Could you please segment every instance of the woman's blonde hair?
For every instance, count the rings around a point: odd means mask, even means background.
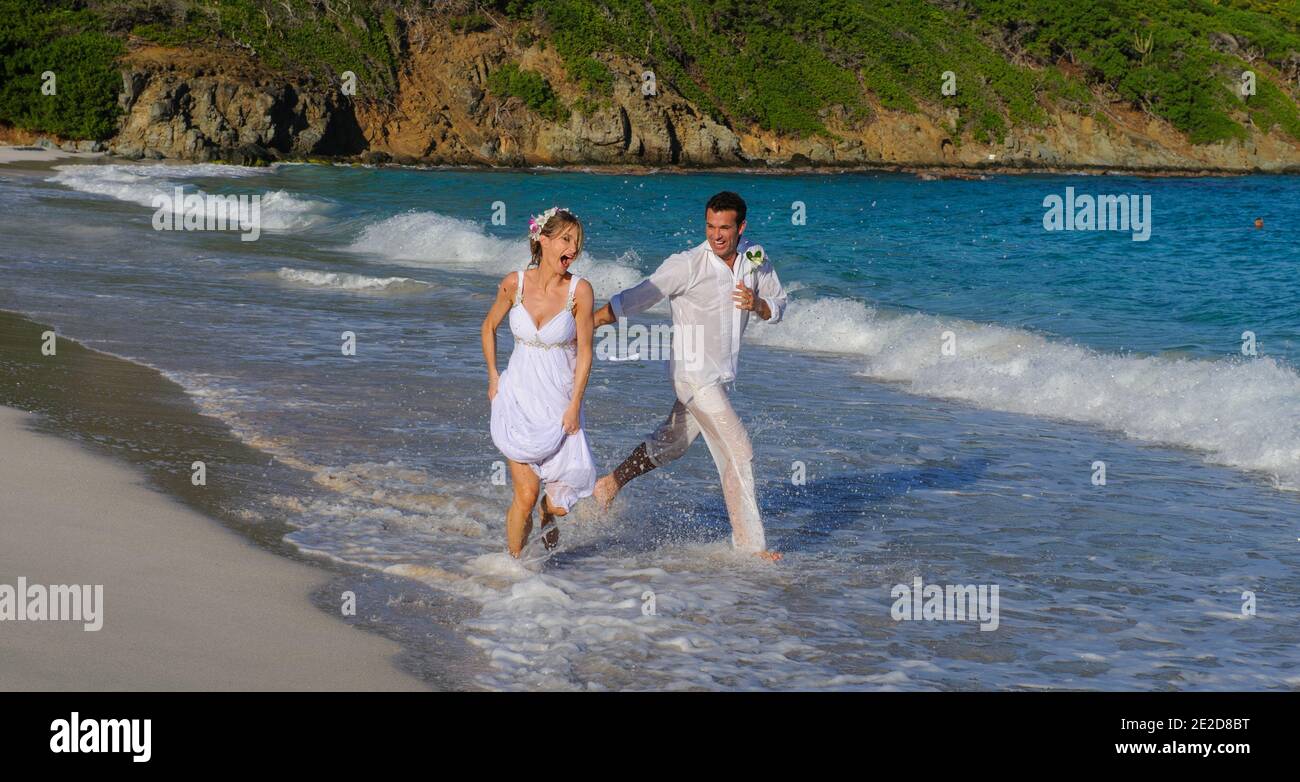
[[[552,238],[566,226],[575,226],[577,230],[577,243],[575,257],[582,252],[584,241],[584,232],[580,220],[570,211],[561,209],[556,211],[547,221],[540,233]],[[529,238],[531,257],[529,268],[538,267],[542,256],[542,246],[540,241]]]

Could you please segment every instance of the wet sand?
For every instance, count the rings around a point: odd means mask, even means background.
[[[0,623],[0,690],[423,690],[420,681],[397,670],[392,661],[400,645],[335,620],[311,604],[307,595],[326,580],[321,570],[267,552],[169,497],[146,487],[137,471],[70,442],[30,430],[38,415],[0,406],[0,484],[5,498],[0,517],[0,583],[16,588],[20,575],[30,584],[103,584],[102,629],[88,632],[81,621],[8,620]]]

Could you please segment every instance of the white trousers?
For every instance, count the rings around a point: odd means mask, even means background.
[[[752,467],[752,448],[746,429],[731,405],[723,384],[714,384],[699,389],[680,382],[675,384],[678,398],[666,420],[646,441],[646,453],[652,464],[659,467],[682,456],[699,435],[703,434],[718,471],[732,530],[732,544],[735,549],[747,552],[760,552],[766,549],[764,530],[755,495]]]

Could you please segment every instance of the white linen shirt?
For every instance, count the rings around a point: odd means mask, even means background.
[[[750,312],[737,307],[732,295],[741,280],[767,303],[771,316],[767,323],[779,323],[787,305],[787,297],[770,259],[763,252],[763,263],[756,268],[745,256],[746,250],[762,250],[761,246],[741,237],[732,269],[714,253],[706,241],[691,249],[669,256],[646,280],[613,296],[609,303],[617,319],[643,312],[665,297],[669,298],[674,335],[669,373],[673,381],[698,389],[716,383],[731,383],[736,377],[741,338],[749,320]],[[683,355],[683,345],[692,355]]]

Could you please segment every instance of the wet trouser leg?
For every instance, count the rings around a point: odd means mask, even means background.
[[[646,442],[647,456],[656,467],[681,457],[697,437],[703,434],[718,471],[732,529],[732,547],[745,552],[760,552],[766,549],[764,530],[755,495],[752,467],[752,446],[744,426],[731,404],[723,386],[715,384],[702,389],[678,388],[678,399],[666,420]]]

